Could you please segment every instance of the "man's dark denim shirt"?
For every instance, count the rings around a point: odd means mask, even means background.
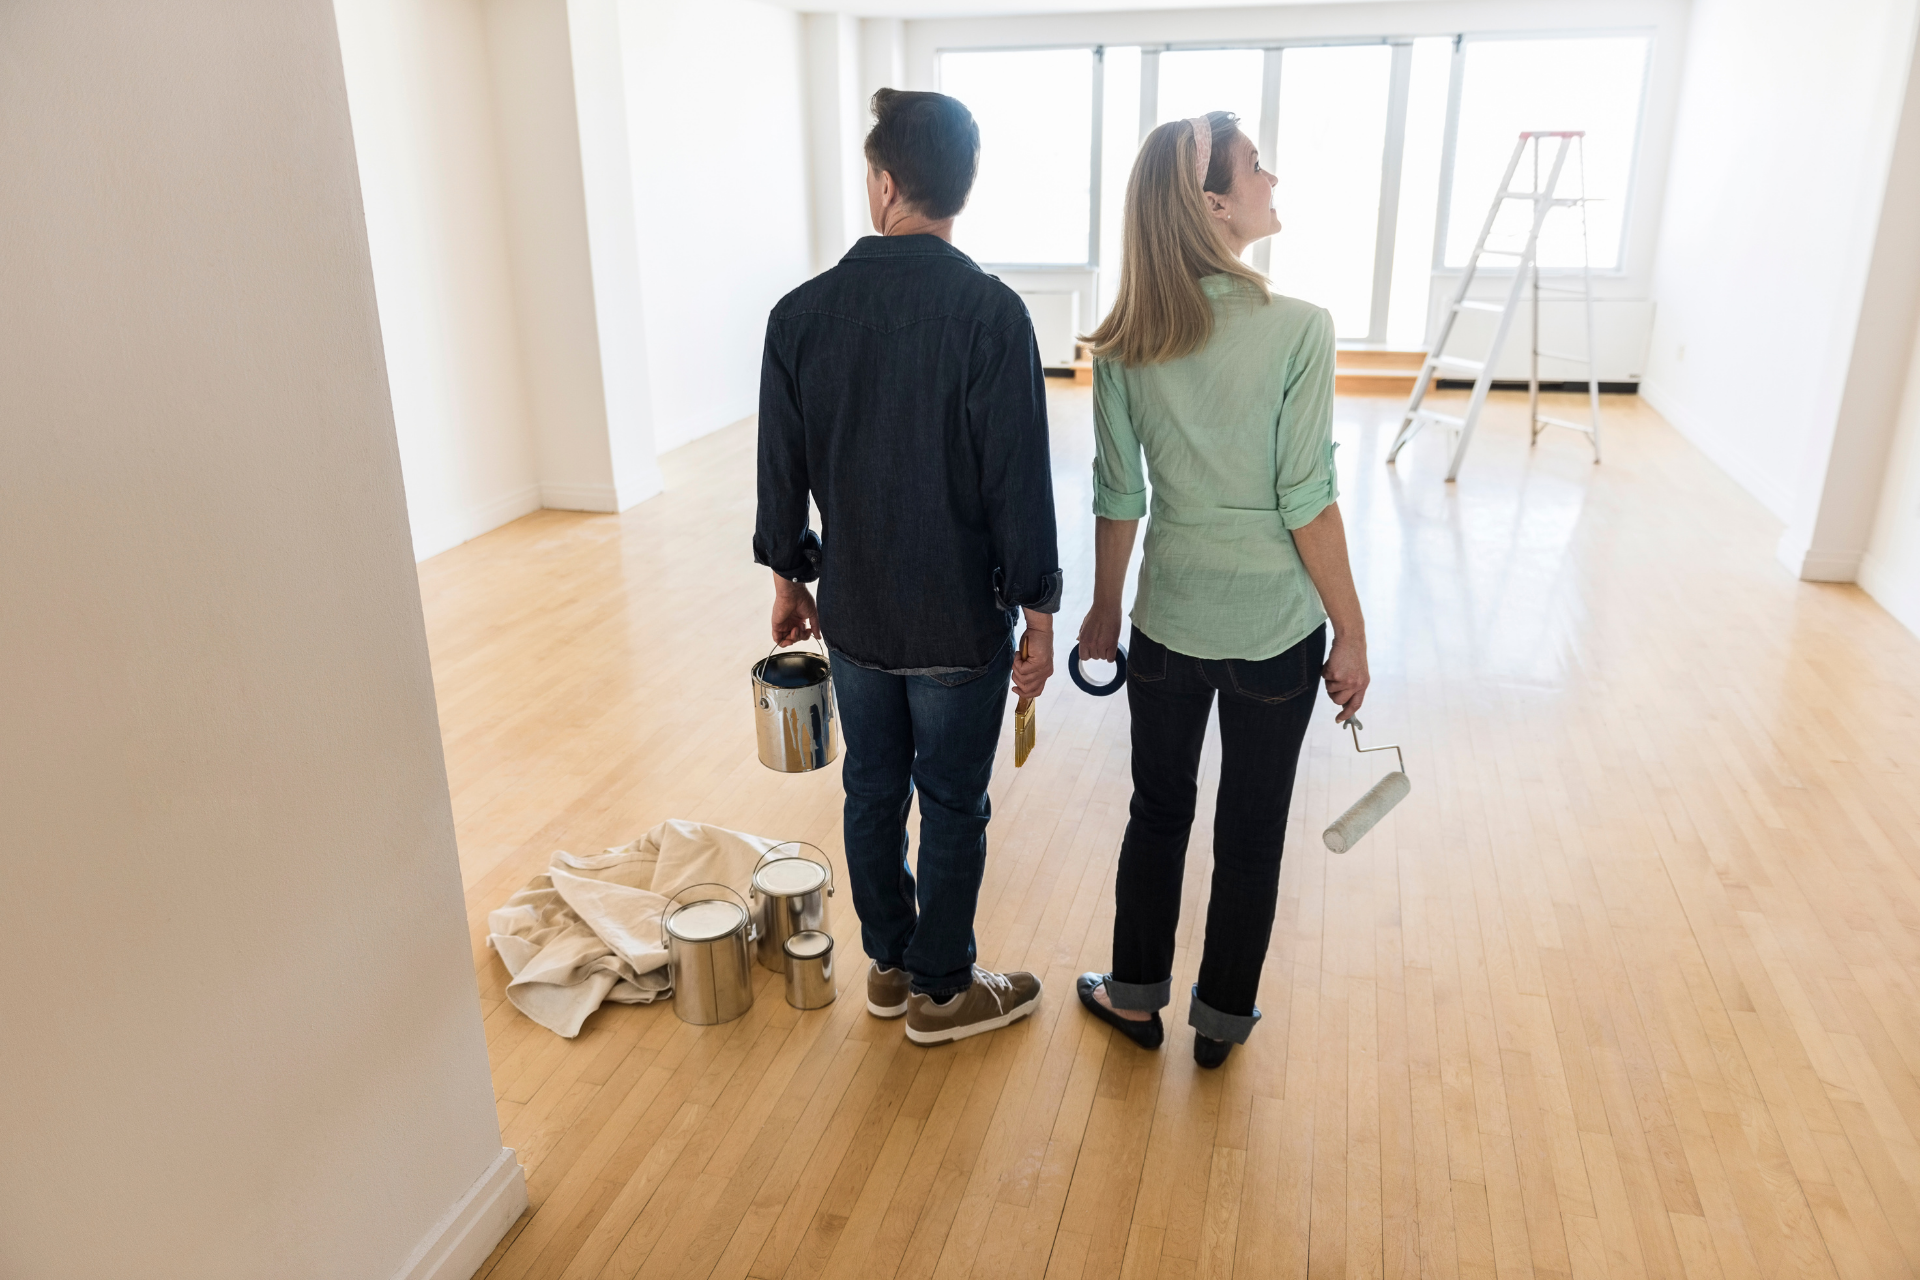
[[[768,320],[760,401],[755,560],[794,582],[819,580],[820,627],[833,648],[861,665],[896,672],[946,672],[983,669],[1008,645],[1017,607],[1055,612],[1061,595],[1043,374],[1030,318],[1020,297],[938,236],[863,237],[836,266],[782,298]],[[819,538],[808,527],[809,492],[822,515]]]

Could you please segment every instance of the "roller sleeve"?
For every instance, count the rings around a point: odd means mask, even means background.
[[[1384,776],[1325,830],[1323,837],[1326,848],[1335,853],[1343,853],[1349,850],[1410,792],[1410,780],[1404,772],[1394,771]]]

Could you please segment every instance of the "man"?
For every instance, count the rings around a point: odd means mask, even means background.
[[[769,317],[761,395],[755,559],[775,573],[774,642],[785,645],[822,632],[830,645],[844,742],[844,843],[866,953],[870,1013],[905,1018],[908,1038],[930,1045],[1006,1026],[1037,1008],[1041,983],[1032,973],[994,973],[977,966],[972,923],[985,862],[989,780],[1009,687],[1037,697],[1052,671],[1052,618],[1061,598],[1042,373],[1030,319],[1019,297],[951,245],[952,226],[977,173],[979,131],[966,107],[945,95],[882,89],[873,96],[874,125],[865,142],[871,220],[879,236],[862,238],[836,266],[783,298]],[[917,788],[921,815],[918,881],[907,863],[906,812]],[[1013,645],[1014,614],[1025,610],[1024,656]],[[822,514],[822,538],[808,528],[809,493]],[[804,584],[819,578],[818,607]]]

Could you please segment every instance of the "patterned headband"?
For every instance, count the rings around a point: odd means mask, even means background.
[[[1203,191],[1210,162],[1212,131],[1212,124],[1207,116],[1188,118],[1187,122],[1192,130],[1196,149],[1196,177]]]

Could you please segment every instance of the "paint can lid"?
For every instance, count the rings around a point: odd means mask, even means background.
[[[783,949],[787,956],[797,959],[809,959],[821,956],[832,950],[834,942],[833,938],[825,932],[808,930],[794,934],[784,944]]]
[[[745,923],[745,913],[737,904],[723,900],[706,900],[687,904],[674,911],[667,921],[666,926],[669,932],[683,941],[706,942],[725,937],[741,929]]]
[[[827,879],[827,868],[805,857],[788,856],[763,864],[754,874],[753,883],[762,894],[781,897],[797,896],[817,891]]]

